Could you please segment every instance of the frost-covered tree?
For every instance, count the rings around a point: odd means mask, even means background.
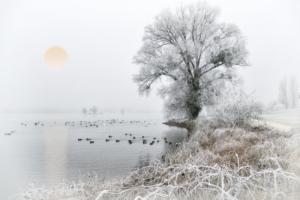
[[[87,108],[82,108],[82,112],[83,114],[87,114],[88,112]]]
[[[229,87],[225,88],[221,95],[221,103],[215,106],[215,112],[213,112],[212,116],[214,120],[217,127],[222,126],[228,127],[232,126],[243,127],[250,125],[254,120],[260,120],[262,112],[262,105],[255,101],[252,95],[247,94],[239,87],[232,86],[234,87]]]
[[[97,106],[92,106],[90,109],[90,113],[94,115],[98,114],[98,110]]]
[[[297,107],[298,99],[298,87],[296,79],[293,76],[290,81],[289,91],[290,93],[290,100],[291,108],[295,108]]]
[[[167,110],[174,112],[179,113],[185,117],[192,119],[196,118],[201,111],[205,101],[210,101],[209,94],[214,90],[218,90],[218,87],[213,87],[219,80],[231,80],[233,73],[232,66],[242,65],[246,65],[245,58],[247,54],[243,38],[239,30],[235,25],[217,22],[218,11],[203,3],[199,3],[194,5],[180,8],[175,12],[167,11],[156,17],[154,23],[146,27],[142,46],[134,59],[137,64],[141,66],[139,73],[134,76],[134,80],[138,85],[140,94],[146,94],[150,91],[153,84],[163,78],[164,87],[159,91],[165,99]]]
[[[279,94],[278,99],[279,103],[281,103],[287,110],[288,106],[288,98],[287,83],[287,79],[285,78],[280,82],[279,87]]]

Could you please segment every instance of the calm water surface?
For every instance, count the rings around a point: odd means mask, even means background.
[[[109,179],[127,175],[134,169],[147,164],[152,161],[160,159],[162,154],[169,150],[174,148],[174,144],[182,140],[185,134],[184,130],[174,128],[170,128],[160,123],[163,121],[159,114],[126,114],[122,115],[114,114],[106,114],[94,116],[89,116],[69,114],[2,114],[0,117],[0,157],[1,161],[0,170],[0,200],[13,199],[14,195],[19,192],[30,183],[34,183],[43,186],[50,186],[65,181],[72,181],[77,180],[79,174],[95,173],[100,177]],[[130,133],[137,138],[131,144],[127,143],[131,136],[125,136],[125,133]],[[171,145],[167,144],[160,138],[167,137],[172,143]],[[94,122],[99,127],[93,126],[86,126],[85,122]],[[155,136],[160,142],[156,142],[152,145],[148,144],[153,140]],[[91,138],[95,143],[91,144],[84,138]],[[109,142],[104,141],[110,134],[112,137]],[[147,141],[147,144],[143,144],[142,139],[143,135]],[[114,142],[117,138],[121,141],[118,143]],[[78,141],[78,138],[83,138],[83,141]],[[6,135],[11,132],[13,131],[11,135]]]

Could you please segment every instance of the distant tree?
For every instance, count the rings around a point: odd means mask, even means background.
[[[92,106],[90,109],[90,113],[96,115],[98,113],[98,109],[97,106]]]
[[[288,98],[287,83],[287,79],[285,78],[280,82],[279,87],[279,94],[278,99],[279,103],[281,103],[287,110],[288,106]]]
[[[295,78],[291,78],[290,81],[289,90],[290,96],[290,100],[291,108],[295,108],[297,107],[298,99],[298,86]]]
[[[87,114],[88,112],[89,111],[85,108],[82,108],[82,112],[83,114]]]
[[[162,78],[164,85],[160,90],[160,93],[165,100],[167,111],[176,113],[190,119],[196,118],[201,111],[204,103],[210,100],[208,94],[214,90],[219,90],[215,87],[216,82],[224,80],[231,80],[233,75],[232,67],[238,65],[246,65],[245,58],[247,54],[243,38],[239,30],[235,25],[216,22],[218,12],[205,4],[200,3],[195,5],[181,8],[174,13],[167,11],[158,16],[153,24],[146,27],[143,41],[143,45],[137,54],[134,59],[137,64],[141,66],[139,73],[134,76],[134,80],[138,85],[140,94],[146,94],[150,91],[153,84]]]
[[[123,107],[120,111],[120,114],[123,115],[125,114],[125,109]]]

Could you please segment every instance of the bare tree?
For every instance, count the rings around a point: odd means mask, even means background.
[[[90,109],[90,113],[94,115],[98,114],[98,110],[97,106],[92,106]]]
[[[195,5],[181,8],[174,13],[167,11],[158,16],[153,24],[146,27],[143,41],[143,45],[134,59],[137,64],[141,66],[139,74],[135,75],[134,80],[138,85],[140,94],[146,94],[150,91],[153,84],[164,77],[163,81],[165,85],[160,91],[166,102],[167,107],[171,110],[182,114],[187,118],[192,119],[196,118],[202,109],[204,101],[207,96],[208,89],[212,87],[217,81],[224,80],[230,80],[232,76],[231,70],[233,66],[240,65],[246,65],[245,58],[247,54],[243,38],[239,30],[235,25],[222,23],[217,22],[217,10],[210,7],[203,3],[199,3]]]
[[[82,108],[82,112],[83,114],[87,114],[88,112],[87,108]]]
[[[280,83],[279,86],[279,94],[278,99],[279,103],[281,103],[287,110],[288,106],[288,98],[287,85],[287,81],[285,77]]]
[[[290,80],[289,90],[290,94],[290,100],[291,108],[295,108],[297,107],[298,99],[298,87],[296,79],[293,76]]]

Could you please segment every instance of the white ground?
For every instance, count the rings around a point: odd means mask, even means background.
[[[300,108],[297,109],[291,110],[289,110],[277,111],[264,114],[263,117],[270,126],[284,130],[295,130],[296,132],[300,132]]]

